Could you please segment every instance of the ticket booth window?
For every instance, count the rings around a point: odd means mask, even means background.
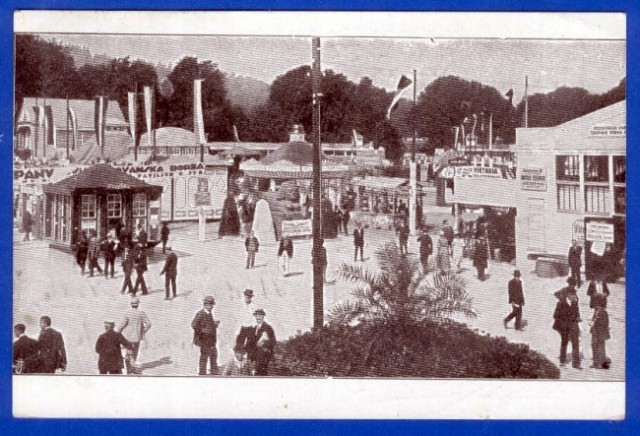
[[[122,215],[122,198],[120,194],[108,194],[107,197],[107,214],[108,218],[120,218]]]
[[[97,230],[97,224],[96,220],[97,216],[96,205],[96,195],[82,195],[81,200],[81,226],[82,230]]]
[[[147,211],[148,207],[147,202],[147,198],[146,194],[133,194],[132,210],[132,214],[134,219],[134,235],[137,237],[141,229],[145,229],[146,232],[148,223],[147,218]]]

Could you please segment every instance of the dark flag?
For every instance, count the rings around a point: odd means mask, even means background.
[[[504,95],[507,96],[509,100],[509,104],[512,104],[512,102],[514,94],[513,89],[509,89],[509,91]]]
[[[391,112],[402,96],[410,87],[413,82],[408,78],[406,76],[402,75],[397,87],[396,93],[387,111],[387,119],[390,119]]]

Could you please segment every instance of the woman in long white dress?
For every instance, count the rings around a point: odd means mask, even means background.
[[[460,272],[461,268],[461,263],[463,259],[465,244],[464,240],[459,232],[455,237],[452,243],[452,248],[453,266],[456,272]]]

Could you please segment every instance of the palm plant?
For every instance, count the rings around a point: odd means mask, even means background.
[[[399,246],[390,241],[376,250],[375,254],[380,268],[380,272],[372,272],[360,265],[342,264],[338,271],[338,276],[356,285],[352,292],[357,300],[339,303],[330,310],[329,317],[330,323],[345,324],[352,324],[364,321],[401,322],[417,322],[429,319],[439,321],[457,315],[475,318],[476,314],[472,306],[472,299],[465,290],[465,281],[460,275],[453,273],[435,274],[431,281],[420,271],[419,264],[400,254]]]

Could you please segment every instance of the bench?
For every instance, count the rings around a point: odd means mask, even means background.
[[[537,257],[536,262],[535,272],[538,277],[552,278],[560,276],[566,276],[569,272],[569,267],[565,259],[560,259],[556,257]]]

